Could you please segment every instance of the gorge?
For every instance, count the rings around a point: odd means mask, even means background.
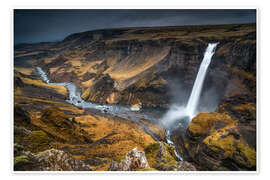
[[[187,170],[210,171],[230,171],[235,170],[256,171],[256,24],[236,24],[234,25],[217,25],[110,29],[98,30],[72,34],[61,41],[49,43],[23,44],[15,46],[14,53],[14,154],[16,161],[15,170],[40,170],[44,164],[37,164],[40,157],[46,154],[55,153],[68,158],[67,162],[75,162],[81,166],[67,165],[68,169],[101,171],[106,170],[136,170],[183,171]],[[139,166],[126,167],[132,154],[139,154],[143,163]],[[61,166],[62,170],[68,170]]]

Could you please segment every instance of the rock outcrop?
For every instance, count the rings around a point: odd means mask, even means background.
[[[135,171],[133,170],[147,171],[195,171],[196,169],[192,164],[186,161],[177,161],[173,151],[174,149],[167,144],[162,142],[157,142],[159,143],[155,143],[151,144],[144,149],[144,151],[138,151],[136,147],[131,151],[127,153],[125,159],[120,161],[121,162],[112,161],[109,168],[107,169],[110,171]]]
[[[25,77],[22,70],[14,78],[15,107],[14,112],[15,135],[14,140],[18,145],[15,153],[17,158],[15,162],[23,162],[25,166],[15,166],[27,169],[33,169],[31,163],[27,165],[30,155],[26,154],[18,155],[21,148],[32,153],[37,153],[44,150],[54,148],[63,150],[80,159],[87,159],[98,170],[108,170],[107,163],[112,161],[110,170],[137,170],[146,169],[171,171],[188,170],[255,170],[256,164],[256,24],[247,24],[245,25],[226,25],[144,28],[100,30],[73,34],[59,42],[19,45],[15,47],[15,66],[24,66],[30,70]],[[174,156],[172,147],[164,143],[158,143],[141,129],[137,123],[125,122],[114,117],[107,117],[101,116],[89,110],[89,115],[83,110],[66,104],[65,99],[67,92],[64,87],[57,87],[43,83],[30,68],[38,66],[43,68],[52,82],[64,82],[71,81],[76,84],[81,91],[83,99],[100,104],[107,103],[134,106],[134,111],[146,107],[156,107],[169,108],[171,97],[177,97],[180,103],[186,102],[188,96],[186,92],[190,92],[205,50],[209,42],[220,42],[212,59],[203,89],[200,107],[209,101],[208,96],[203,96],[211,89],[211,98],[214,93],[220,105],[215,113],[202,113],[193,119],[184,135],[177,131],[171,132],[178,151],[184,156],[185,162],[178,162]],[[63,166],[54,166],[45,159],[42,164],[49,169],[76,169],[71,162]],[[140,120],[142,124],[146,125],[160,140],[164,140],[164,131]],[[135,146],[144,149],[146,158],[148,163],[144,163],[144,157],[141,151],[134,150],[124,159],[127,152]],[[67,159],[66,155],[57,151],[56,155],[52,155],[55,150],[44,153],[54,158],[62,155]],[[33,155],[35,160],[40,159]]]
[[[134,149],[127,153],[125,159],[118,163],[114,161],[112,161],[108,170],[111,171],[132,171],[137,170],[150,168],[147,161],[144,151],[139,151],[136,146]]]
[[[197,169],[192,164],[186,161],[178,161],[174,153],[174,148],[163,142],[157,142],[159,143],[154,143],[150,145],[145,148],[146,156],[151,167],[157,170],[164,171],[194,171]]]
[[[239,94],[247,93],[252,94],[256,93],[256,24],[248,24],[244,25],[226,25],[171,27],[155,28],[117,29],[90,31],[71,35],[61,42],[48,44],[47,43],[34,45],[20,46],[15,48],[16,55],[15,58],[16,62],[20,61],[21,57],[28,58],[21,55],[25,53],[34,52],[35,56],[42,56],[42,61],[35,62],[47,72],[52,81],[61,82],[71,81],[77,84],[81,88],[84,100],[89,100],[100,103],[116,103],[128,105],[133,105],[135,100],[141,102],[142,106],[157,107],[168,107],[170,102],[172,78],[176,80],[175,82],[189,91],[195,78],[206,47],[209,42],[220,42],[217,48],[209,69],[209,73],[205,81],[207,89],[214,89],[218,97],[221,98]],[[117,92],[117,101],[107,100],[113,92]],[[104,86],[104,89],[100,89],[100,84]],[[28,56],[30,61],[34,57]],[[98,33],[99,39],[95,38]]]
[[[184,137],[174,137],[179,146],[178,147],[185,155],[185,159],[189,159],[197,164],[203,170],[218,170],[222,171],[227,170],[256,170],[256,107],[255,100],[251,96],[239,95],[233,97],[227,98],[218,108],[217,112],[211,113],[201,113],[192,120]]]
[[[72,158],[69,154],[63,151],[54,149],[50,149],[44,151],[37,154],[34,154],[28,151],[26,152],[22,152],[18,157],[17,155],[14,159],[14,170],[19,171],[71,171],[91,171],[90,166],[85,164],[84,162],[78,159],[76,159]]]

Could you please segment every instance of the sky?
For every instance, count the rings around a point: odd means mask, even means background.
[[[170,9],[165,10],[159,9],[154,10],[144,9],[123,10],[115,9],[111,10],[93,9],[74,9],[64,10],[50,9],[37,10],[39,9],[32,10],[14,9],[14,43],[17,44],[24,43],[47,42],[59,41],[62,40],[70,34],[92,30],[113,28],[130,27],[142,27],[165,26],[199,25],[220,24],[235,24],[256,23],[256,10],[248,9],[236,10],[238,9],[228,10],[213,10],[206,9],[202,10],[174,9],[176,10]]]

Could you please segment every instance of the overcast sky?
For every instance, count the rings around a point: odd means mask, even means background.
[[[210,24],[223,24],[252,23],[256,22],[256,10],[198,10],[130,10],[113,10],[14,10],[14,44],[24,43],[58,41],[63,39],[70,34],[90,30],[112,28],[129,27],[166,26],[197,25]]]

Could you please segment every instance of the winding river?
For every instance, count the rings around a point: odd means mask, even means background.
[[[147,120],[154,121],[160,120],[160,117],[155,117],[153,111],[151,112],[143,110],[139,111],[134,111],[134,109],[130,107],[118,105],[102,105],[84,101],[81,97],[81,92],[77,89],[76,85],[71,82],[57,83],[51,83],[46,74],[40,67],[37,67],[37,70],[44,82],[48,84],[54,85],[58,85],[66,87],[69,93],[69,97],[66,101],[69,103],[81,108],[90,108],[99,110],[105,113],[108,113],[119,117],[137,122],[144,130],[147,133],[153,137],[156,141],[160,140],[150,131],[148,127],[143,124],[140,120],[143,119]],[[203,60],[202,61],[195,81],[192,90],[190,97],[186,107],[182,108],[182,107],[178,108],[175,110],[169,110],[163,118],[167,120],[172,121],[182,119],[185,117],[189,117],[189,122],[199,112],[196,112],[199,101],[202,88],[207,71],[208,67],[211,62],[212,56],[214,55],[216,47],[219,43],[209,43],[205,51]],[[169,127],[165,128],[166,124],[163,126],[166,130],[165,135],[166,142],[171,146],[175,146],[175,145],[171,138],[171,132]],[[175,147],[175,154],[177,158],[181,161],[183,161],[183,159]],[[181,122],[177,124],[181,126]]]
[[[148,120],[153,122],[159,120],[159,116],[155,115],[156,114],[160,114],[160,112],[158,113],[154,110],[148,111],[150,110],[133,111],[131,107],[124,106],[118,105],[102,105],[84,101],[81,97],[81,93],[77,88],[75,84],[71,82],[55,83],[51,83],[45,72],[39,67],[36,68],[41,77],[43,81],[50,85],[55,85],[64,86],[68,91],[68,99],[65,101],[75,106],[82,108],[88,108],[95,109],[99,110],[104,113],[108,113],[112,115],[137,122],[144,130],[144,131],[150,135],[157,141],[161,140],[155,136],[149,129],[148,127],[141,122],[139,121],[142,119]],[[170,130],[166,130],[165,136],[167,143],[171,146],[175,146],[174,142],[171,139],[171,137]],[[175,149],[175,154],[177,158],[181,161],[183,161],[182,157],[181,156],[178,152],[176,148]]]

